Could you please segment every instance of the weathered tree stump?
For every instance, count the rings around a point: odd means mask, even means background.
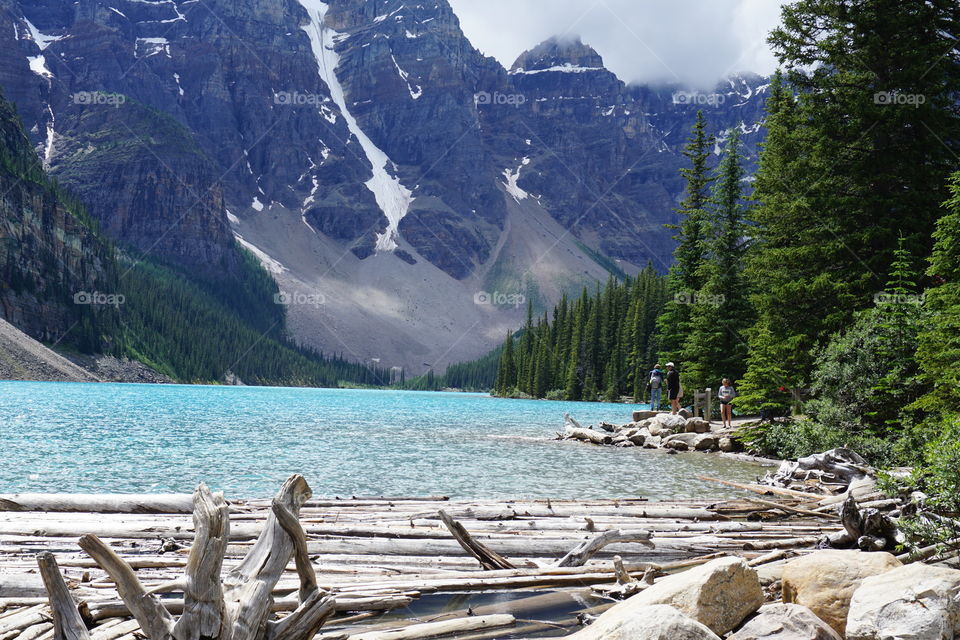
[[[285,482],[273,502],[273,510],[256,542],[241,563],[221,580],[221,570],[229,534],[229,509],[222,493],[213,493],[201,482],[193,496],[194,539],[182,580],[146,591],[131,566],[94,535],[82,536],[79,544],[114,581],[121,599],[139,624],[142,631],[150,640],[310,640],[336,608],[333,597],[318,587],[315,573],[308,557],[305,534],[298,520],[300,508],[311,497],[311,490],[302,476],[294,475]],[[57,639],[84,640],[88,637],[76,607],[69,595],[51,554],[41,554],[38,559],[58,625]],[[279,620],[273,619],[271,594],[292,556],[300,579],[299,606],[289,615]],[[177,620],[155,594],[178,591],[184,594],[183,614]]]

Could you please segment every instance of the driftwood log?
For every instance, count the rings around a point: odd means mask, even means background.
[[[584,428],[572,417],[568,414],[564,415],[565,430],[562,436],[565,439],[575,439],[600,445],[607,445],[613,443],[613,437],[605,432],[597,431],[590,428]]]
[[[801,458],[795,461],[784,461],[776,473],[767,475],[762,483],[789,488],[792,484],[813,481],[846,489],[854,481],[870,475],[874,472],[858,453],[843,447]]]
[[[608,530],[582,543],[573,549],[557,562],[554,566],[561,567],[581,566],[601,549],[608,545],[622,543],[639,543],[654,549],[655,544],[650,540],[652,536],[651,532],[644,530]]]
[[[516,569],[515,565],[502,556],[476,540],[469,534],[463,526],[443,510],[439,510],[439,516],[441,520],[461,546],[477,559],[485,570],[510,569]]]
[[[899,529],[895,521],[875,508],[860,509],[854,495],[850,493],[839,509],[839,518],[845,530],[826,536],[820,545],[838,548],[856,547],[864,551],[877,551],[892,550],[906,541],[905,536]]]
[[[33,511],[54,512],[163,514],[189,514],[192,510],[192,500],[190,494],[53,494],[21,493],[0,495],[0,511],[25,512]]]
[[[298,519],[300,508],[312,494],[303,476],[295,475],[286,481],[275,499],[262,532],[241,563],[221,581],[220,575],[229,537],[230,524],[227,504],[221,493],[213,493],[201,483],[193,495],[194,542],[181,580],[156,586],[148,591],[142,584],[131,566],[95,535],[82,536],[79,544],[112,579],[123,602],[149,640],[310,640],[336,608],[334,598],[318,587],[315,573],[306,552],[306,538]],[[65,632],[56,638],[87,640],[86,630],[51,554],[40,554],[38,560],[54,613],[54,625]],[[300,583],[298,607],[285,618],[273,620],[273,591],[292,556]],[[183,612],[177,620],[155,594],[183,591]]]

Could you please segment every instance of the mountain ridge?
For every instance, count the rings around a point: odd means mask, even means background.
[[[549,40],[521,54],[536,73],[514,73],[471,45],[449,3],[415,4],[394,0],[211,2],[207,11],[185,1],[82,0],[72,12],[65,0],[30,3],[0,0],[0,36],[11,65],[0,79],[25,115],[32,141],[53,171],[85,199],[113,239],[122,245],[160,251],[173,263],[230,279],[234,235],[257,253],[283,289],[325,303],[288,306],[288,330],[294,340],[319,350],[339,350],[405,367],[411,375],[485,353],[523,320],[515,306],[475,304],[479,293],[520,294],[545,309],[563,293],[606,278],[610,265],[633,274],[648,262],[665,272],[673,247],[665,226],[681,193],[679,150],[698,107],[712,112],[717,132],[743,121],[758,141],[762,106],[760,76],[735,80],[738,98],[677,101],[678,88],[628,86],[602,66],[602,58],[585,43]],[[156,143],[131,136],[131,113],[149,108],[176,121],[183,131]],[[125,138],[144,153],[129,162],[109,162],[104,152]],[[192,147],[209,160],[192,166],[170,148]],[[402,216],[384,213],[408,191]],[[112,171],[120,178],[103,189],[95,177]],[[335,54],[336,69],[321,69],[327,52]],[[330,48],[311,42],[311,23]],[[370,189],[371,181],[394,190]],[[590,72],[564,72],[581,65]],[[126,203],[111,212],[110,202]]]

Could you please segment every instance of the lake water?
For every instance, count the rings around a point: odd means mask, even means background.
[[[567,411],[585,425],[602,421],[626,423],[637,406],[498,399],[479,394],[390,391],[156,385],[0,382],[1,492],[189,492],[201,480],[235,498],[272,496],[288,474],[303,473],[318,497],[441,495],[462,498],[540,497],[563,498],[646,497],[656,499],[731,495],[721,486],[696,480],[697,475],[752,481],[761,472],[759,466],[701,453],[668,455],[660,451],[595,446],[553,440]]]

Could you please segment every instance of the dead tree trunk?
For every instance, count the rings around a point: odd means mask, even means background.
[[[298,519],[300,508],[311,497],[311,490],[302,476],[294,475],[285,482],[273,503],[273,510],[256,542],[242,562],[221,581],[220,574],[229,534],[229,517],[227,504],[221,493],[213,494],[203,483],[195,490],[193,513],[195,536],[182,580],[146,591],[129,564],[94,535],[82,536],[80,545],[114,581],[121,598],[149,640],[310,640],[336,608],[334,598],[318,588],[314,570],[306,553],[306,537]],[[296,567],[301,583],[298,608],[280,621],[272,619],[273,591],[291,557],[295,558]],[[54,611],[60,611],[64,627],[80,617],[71,599],[65,608],[63,582],[52,557],[38,557]],[[182,591],[184,595],[183,613],[178,620],[165,608],[155,593]],[[83,640],[84,635],[71,636]],[[69,610],[77,614],[75,620]]]
[[[54,636],[55,640],[89,640],[89,635],[78,609],[70,594],[54,557],[52,553],[46,552],[38,555],[37,559],[43,581],[49,595],[50,604],[53,612]]]
[[[443,510],[439,510],[439,517],[460,545],[478,560],[484,570],[509,569],[516,569],[515,565],[502,556],[476,540],[469,534],[463,526]]]

